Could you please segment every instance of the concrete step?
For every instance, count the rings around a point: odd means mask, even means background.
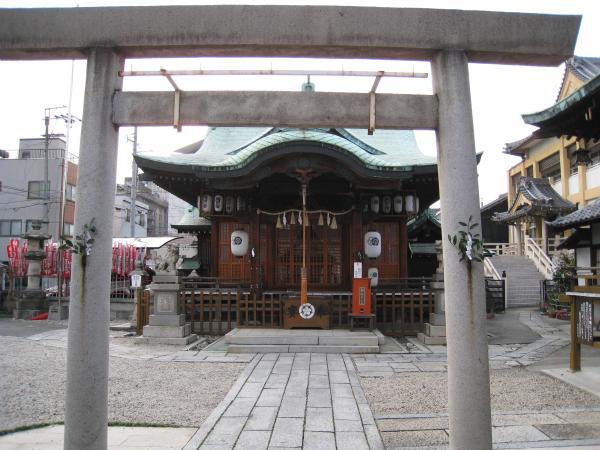
[[[236,328],[225,335],[225,341],[229,346],[228,352],[239,353],[292,352],[337,353],[379,353],[380,338],[377,332],[365,331],[350,332],[349,330],[294,330],[272,329],[240,329]]]
[[[339,345],[250,345],[230,344],[228,348],[228,352],[233,353],[379,353],[379,346],[365,346],[353,345],[349,346]]]

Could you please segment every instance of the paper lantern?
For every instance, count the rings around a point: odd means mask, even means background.
[[[221,212],[223,211],[224,201],[223,196],[219,194],[216,194],[214,198],[214,211],[217,212]]]
[[[378,268],[369,268],[368,271],[368,277],[370,280],[370,287],[374,287],[378,286],[378,279],[379,273]]]
[[[246,202],[244,197],[240,196],[238,196],[236,200],[236,206],[237,212],[245,212],[246,208]]]
[[[247,232],[242,230],[234,230],[231,235],[231,251],[234,256],[240,257],[244,256],[248,253],[249,245],[249,237]]]
[[[201,212],[206,213],[210,213],[212,210],[212,196],[208,194],[205,194],[201,196],[200,207]]]
[[[415,197],[414,195],[407,195],[405,199],[405,208],[407,213],[414,213],[416,212]]]
[[[375,213],[379,213],[380,207],[380,201],[378,196],[372,196],[370,200],[370,207],[372,212]]]
[[[235,209],[235,201],[234,197],[230,196],[227,196],[225,199],[225,210],[226,214],[233,214],[233,213]]]
[[[382,200],[382,209],[384,214],[388,214],[391,212],[392,208],[392,200],[390,196],[384,196]]]
[[[420,210],[419,197],[415,197],[416,208],[416,212],[419,212]]]
[[[402,214],[403,204],[403,199],[402,195],[399,194],[394,197],[393,201],[393,205],[394,213],[398,214]]]
[[[369,258],[376,258],[380,256],[381,252],[381,234],[376,231],[369,231],[365,233],[364,240],[364,251],[365,255]]]

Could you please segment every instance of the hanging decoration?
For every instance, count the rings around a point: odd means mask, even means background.
[[[383,197],[382,202],[382,210],[384,214],[390,214],[392,209],[392,202],[391,197],[386,195],[386,196]]]
[[[225,197],[225,213],[228,214],[233,214],[233,213],[235,209],[235,201],[234,197],[230,196]]]
[[[381,252],[381,234],[376,231],[369,231],[365,233],[364,240],[364,251],[365,255],[369,258],[376,258],[380,256]]]
[[[296,223],[296,221],[294,213],[292,212],[290,215],[290,225],[295,225]]]
[[[324,226],[324,222],[323,215],[322,213],[319,213],[318,222],[318,226]]]
[[[399,194],[394,197],[393,202],[394,213],[396,214],[400,214],[402,213],[403,205],[403,199],[402,195]]]
[[[370,202],[370,207],[372,212],[377,214],[378,213],[379,213],[380,208],[380,204],[379,197],[375,195],[371,197]]]
[[[241,257],[245,256],[248,252],[249,246],[249,236],[247,232],[243,230],[236,230],[231,233],[231,251],[233,255],[237,257]]]
[[[222,212],[223,208],[223,196],[219,194],[216,194],[214,198],[214,211],[218,213]]]
[[[212,209],[212,196],[208,194],[205,194],[201,196],[200,207],[201,212],[206,214],[211,213]]]
[[[277,217],[276,228],[279,229],[283,228],[282,221],[281,223],[281,218],[278,214]]]
[[[406,196],[405,201],[405,208],[407,213],[415,213],[415,196],[411,194],[410,194]]]
[[[330,227],[332,230],[336,230],[338,228],[337,225],[335,214],[332,219]]]

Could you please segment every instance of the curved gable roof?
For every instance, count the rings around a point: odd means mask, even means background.
[[[430,166],[436,164],[436,158],[421,154],[412,131],[378,130],[370,137],[365,130],[349,129],[306,129],[239,127],[222,127],[210,129],[205,139],[197,143],[198,149],[193,153],[187,145],[187,154],[177,153],[167,156],[156,156],[136,155],[137,162],[143,168],[149,165],[156,166],[152,162],[169,167],[192,167],[202,171],[226,171],[237,170],[244,167],[269,149],[281,145],[294,142],[307,142],[321,144],[336,149],[357,160],[366,168],[373,170],[396,171],[410,170],[413,166]]]

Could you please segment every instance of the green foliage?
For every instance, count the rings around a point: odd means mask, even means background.
[[[452,245],[456,247],[461,261],[465,261],[465,259],[469,265],[473,260],[481,263],[486,256],[483,245],[483,241],[480,236],[480,234],[475,232],[479,224],[477,223],[472,223],[472,216],[469,217],[467,222],[459,221],[458,224],[461,228],[454,236],[448,235],[448,239]]]
[[[59,246],[59,250],[68,250],[75,254],[81,255],[84,266],[86,257],[90,255],[94,241],[94,236],[96,232],[96,227],[94,223],[94,219],[93,218],[89,224],[84,224],[82,233],[78,235],[72,240],[69,239],[64,236],[61,236],[61,245]]]
[[[577,277],[577,275],[575,259],[571,252],[563,251],[558,253],[554,256],[553,261],[555,268],[553,272],[553,276],[554,286],[552,290],[548,295],[549,299],[549,306],[551,310],[560,308],[559,301],[559,295],[563,294],[570,290]]]

